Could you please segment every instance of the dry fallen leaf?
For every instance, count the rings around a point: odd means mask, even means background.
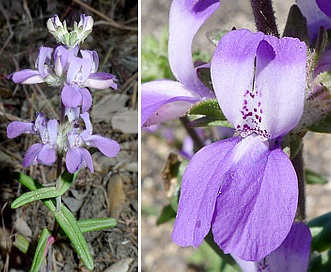
[[[120,130],[124,133],[130,133],[134,134],[138,133],[138,125],[137,127],[138,119],[138,111],[125,109],[125,111],[117,113],[112,119],[112,128]]]
[[[100,122],[104,121],[106,122],[110,122],[112,116],[117,112],[122,111],[129,98],[129,96],[125,94],[113,93],[106,95],[99,101],[95,104],[94,105],[92,109],[91,116],[93,118],[94,122]]]
[[[111,176],[108,182],[107,191],[107,192],[109,207],[108,213],[111,217],[118,218],[125,205],[125,199],[126,201],[125,193],[123,189],[123,181],[120,175],[116,174],[116,175]]]

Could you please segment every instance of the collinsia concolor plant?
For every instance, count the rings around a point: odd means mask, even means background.
[[[271,1],[250,1],[257,30],[253,32],[247,29],[217,30],[210,32],[208,36],[215,46],[210,62],[194,67],[192,59],[192,48],[193,37],[201,26],[218,8],[222,9],[222,1],[204,0],[195,1],[183,0],[173,0],[170,11],[168,54],[170,67],[177,81],[160,79],[142,84],[142,126],[148,126],[179,118],[195,144],[195,155],[188,161],[179,155],[176,163],[166,162],[171,180],[176,178],[177,182],[170,195],[170,204],[163,209],[158,222],[164,222],[176,216],[171,237],[175,243],[181,246],[200,246],[204,240],[223,258],[223,266],[230,265],[236,271],[327,271],[331,268],[330,251],[331,212],[308,222],[305,213],[305,184],[323,181],[319,174],[304,169],[302,154],[304,137],[308,131],[331,133],[331,60],[330,55],[331,3],[325,0],[299,0],[291,7],[283,36],[279,35]],[[233,128],[233,135],[222,140],[209,139],[214,143],[206,144],[208,140],[199,136],[195,128],[221,126]],[[199,69],[209,70],[210,77],[200,77]]]
[[[79,23],[75,22],[73,30],[68,31],[65,21],[61,22],[57,14],[47,21],[47,28],[60,44],[56,48],[40,47],[36,62],[35,69],[26,69],[16,72],[7,77],[16,83],[25,84],[33,84],[45,82],[54,89],[54,93],[61,99],[60,120],[50,119],[41,112],[37,112],[34,120],[30,122],[14,121],[7,126],[7,135],[9,139],[25,134],[35,134],[39,140],[28,148],[22,162],[23,167],[40,164],[48,166],[57,163],[57,178],[55,187],[45,187],[24,174],[16,174],[17,179],[31,191],[20,196],[12,203],[12,207],[16,208],[36,200],[42,200],[47,207],[53,212],[56,220],[53,230],[44,229],[41,235],[30,271],[38,271],[51,246],[60,230],[69,238],[86,267],[92,270],[94,266],[93,260],[86,242],[82,233],[89,231],[113,227],[117,224],[114,218],[101,218],[88,220],[83,224],[75,219],[71,212],[61,203],[61,197],[70,187],[80,169],[87,167],[90,172],[94,172],[92,156],[88,148],[93,146],[106,156],[115,157],[120,149],[120,145],[114,140],[93,133],[93,129],[89,113],[92,103],[92,96],[88,88],[103,89],[110,88],[117,89],[116,76],[108,73],[98,72],[99,60],[97,52],[88,50],[80,50],[79,46],[92,31],[93,23],[93,17],[82,14]],[[64,158],[66,170],[62,171],[62,164]]]

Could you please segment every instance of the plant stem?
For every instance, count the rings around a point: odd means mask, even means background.
[[[255,21],[255,23],[257,30],[262,32],[268,35],[272,35],[278,37],[279,37],[279,35],[277,27],[273,8],[271,0],[250,0],[253,14]]]
[[[194,128],[188,127],[189,119],[185,116],[186,117],[181,117],[180,120],[187,132],[190,136],[192,139],[194,143],[194,151],[196,151],[204,147],[204,144]]]
[[[299,192],[298,201],[298,207],[296,216],[296,220],[300,221],[304,221],[306,217],[305,202],[305,179],[304,170],[303,151],[303,147],[301,147],[297,155],[293,158],[292,162],[297,175],[298,181],[298,188]]]

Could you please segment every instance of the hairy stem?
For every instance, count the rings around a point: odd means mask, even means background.
[[[304,170],[303,151],[303,147],[301,147],[298,153],[294,159],[292,161],[295,170],[297,175],[298,181],[298,188],[299,192],[298,201],[298,207],[296,216],[296,220],[300,221],[304,221],[306,217],[305,202],[305,179]]]
[[[185,116],[186,117],[181,117],[180,120],[187,132],[192,139],[194,144],[194,151],[196,151],[204,147],[204,144],[194,128],[188,127],[189,119]]]
[[[268,35],[272,35],[278,37],[279,37],[279,35],[276,23],[275,16],[271,0],[250,0],[253,14],[255,21],[255,23],[257,30],[262,32]]]

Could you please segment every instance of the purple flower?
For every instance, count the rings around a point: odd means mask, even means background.
[[[213,97],[213,92],[199,80],[196,70],[193,65],[192,58],[192,49],[191,49],[193,38],[200,27],[219,6],[219,0],[210,0],[206,1],[200,0],[196,1],[188,0],[174,0],[170,9],[168,56],[171,69],[175,77],[179,81],[163,80],[158,80],[142,84],[142,94],[141,101],[142,105],[141,114],[142,112],[141,122],[143,126],[148,126],[183,116],[188,109],[195,103],[203,99]]]
[[[326,29],[331,29],[331,6],[329,0],[297,0],[297,4],[301,11],[304,16],[306,17],[307,21],[309,37],[311,42],[316,41],[317,37],[320,27],[322,26]]]
[[[42,46],[39,51],[38,57],[36,63],[36,70],[29,69],[25,69],[21,71],[16,72],[10,75],[8,78],[12,79],[15,83],[28,84],[34,84],[39,83],[46,82],[46,78],[50,73],[51,57],[53,50],[53,48],[44,47]]]
[[[81,50],[82,58],[71,55],[68,60],[68,68],[67,72],[66,83],[62,90],[61,97],[63,104],[67,107],[71,108],[75,108],[82,105],[82,112],[89,110],[92,104],[92,97],[89,91],[86,87],[90,87],[98,89],[104,89],[110,87],[112,87],[116,89],[117,85],[115,83],[116,78],[114,75],[106,73],[97,73],[98,65],[99,62],[97,53],[95,51]]]
[[[277,249],[267,256],[262,260],[258,262],[254,262],[244,261],[234,256],[233,256],[236,261],[240,266],[243,272],[264,272],[262,271],[275,272],[281,271],[284,272],[290,272],[307,271],[309,262],[310,250],[310,246],[312,238],[310,231],[307,225],[303,223],[294,223],[288,235],[281,245]]]
[[[89,152],[82,146],[89,146],[97,148],[100,152],[109,157],[115,157],[118,153],[120,149],[120,145],[116,141],[103,137],[99,135],[92,135],[92,125],[89,118],[89,113],[86,112],[80,115],[83,119],[85,124],[86,129],[80,133],[74,130],[68,135],[68,150],[66,154],[66,165],[69,172],[73,173],[77,171],[82,167],[88,167],[91,172],[94,172],[92,158]]]
[[[259,33],[252,33],[247,30],[231,31],[221,39],[215,52],[211,64],[211,72],[213,84],[219,103],[226,117],[238,131],[240,135],[204,147],[194,156],[187,167],[183,177],[177,217],[172,235],[173,240],[181,246],[199,246],[211,228],[216,242],[224,252],[233,254],[244,260],[259,261],[280,246],[290,231],[296,211],[298,195],[297,178],[291,162],[280,146],[281,138],[298,124],[303,112],[306,69],[306,45],[297,39],[289,38],[279,39]]]
[[[32,134],[39,134],[42,143],[37,143],[32,145],[27,151],[25,155],[22,163],[23,167],[27,167],[33,163],[34,164],[40,163],[45,165],[49,165],[53,164],[56,160],[56,147],[58,131],[58,123],[55,119],[49,120],[45,119],[41,113],[37,113],[37,117],[35,122],[25,123],[27,122],[19,122],[15,121],[9,124],[7,128],[7,134],[8,138],[13,138],[18,136],[23,133]]]

